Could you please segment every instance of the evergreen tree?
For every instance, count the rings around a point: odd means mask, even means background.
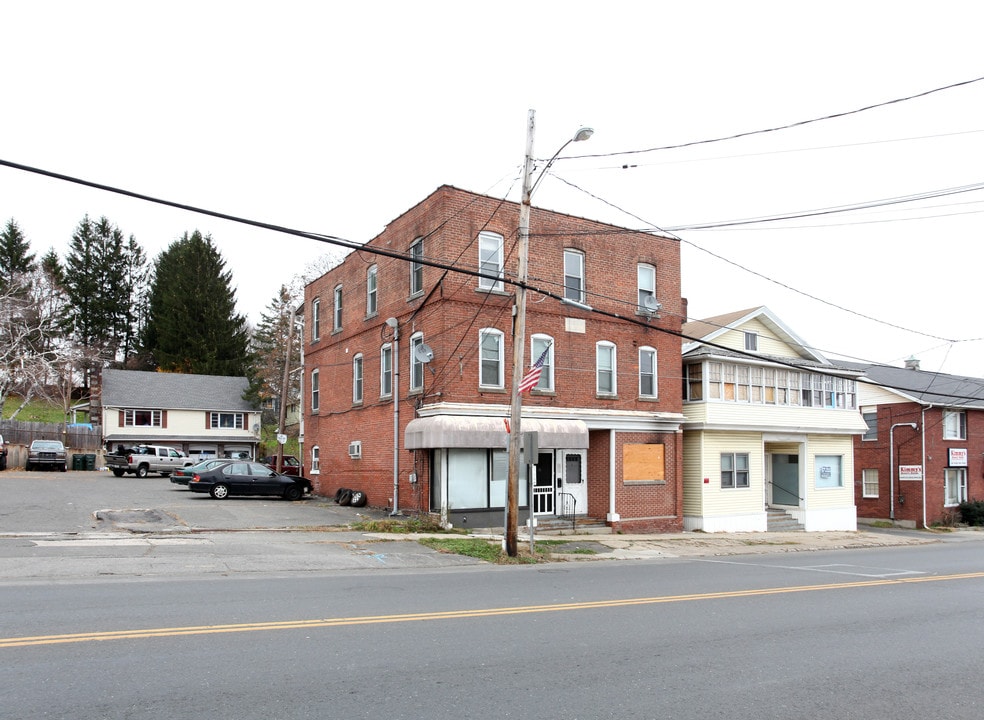
[[[0,292],[4,291],[19,276],[24,276],[32,272],[36,268],[35,255],[29,252],[29,243],[12,217],[0,235]]]
[[[196,230],[189,236],[187,232],[159,255],[154,264],[154,277],[150,287],[147,322],[144,334],[144,344],[159,369],[172,372],[233,376],[246,375],[249,366],[248,331],[245,318],[236,312],[236,297],[231,282],[231,272],[225,270],[225,262],[209,236],[203,236]]]

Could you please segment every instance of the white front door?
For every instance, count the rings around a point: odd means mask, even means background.
[[[587,514],[586,460],[585,451],[581,450],[557,451],[559,470],[558,505],[557,514],[566,516]]]

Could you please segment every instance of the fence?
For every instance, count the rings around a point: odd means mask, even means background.
[[[8,445],[18,445],[29,446],[32,441],[38,439],[54,439],[61,440],[69,449],[77,451],[82,450],[93,451],[101,448],[101,435],[99,429],[86,425],[69,425],[34,422],[26,422],[10,420],[0,420],[0,433]]]

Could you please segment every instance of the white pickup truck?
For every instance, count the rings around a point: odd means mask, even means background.
[[[176,468],[186,467],[194,464],[194,460],[183,453],[170,447],[164,446],[140,445],[106,456],[106,465],[116,477],[121,477],[125,474],[130,473],[140,477],[145,477],[150,473],[157,473],[164,477],[168,477]]]

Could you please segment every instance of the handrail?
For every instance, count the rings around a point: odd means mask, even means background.
[[[797,499],[796,507],[800,507],[800,503],[805,502],[805,498],[799,496],[795,493],[781,486],[776,486],[771,479],[767,483],[772,486],[772,499],[774,504],[787,504],[785,503],[777,502],[774,495],[776,488],[789,495]]]
[[[572,493],[562,492],[557,492],[558,499],[562,496],[566,496],[570,498],[571,504],[570,503],[571,511],[570,516],[572,523],[572,533],[576,528],[576,506],[577,498]],[[563,518],[567,516],[566,513],[558,513],[558,517]],[[563,504],[563,509],[566,510],[568,506],[565,500]]]

